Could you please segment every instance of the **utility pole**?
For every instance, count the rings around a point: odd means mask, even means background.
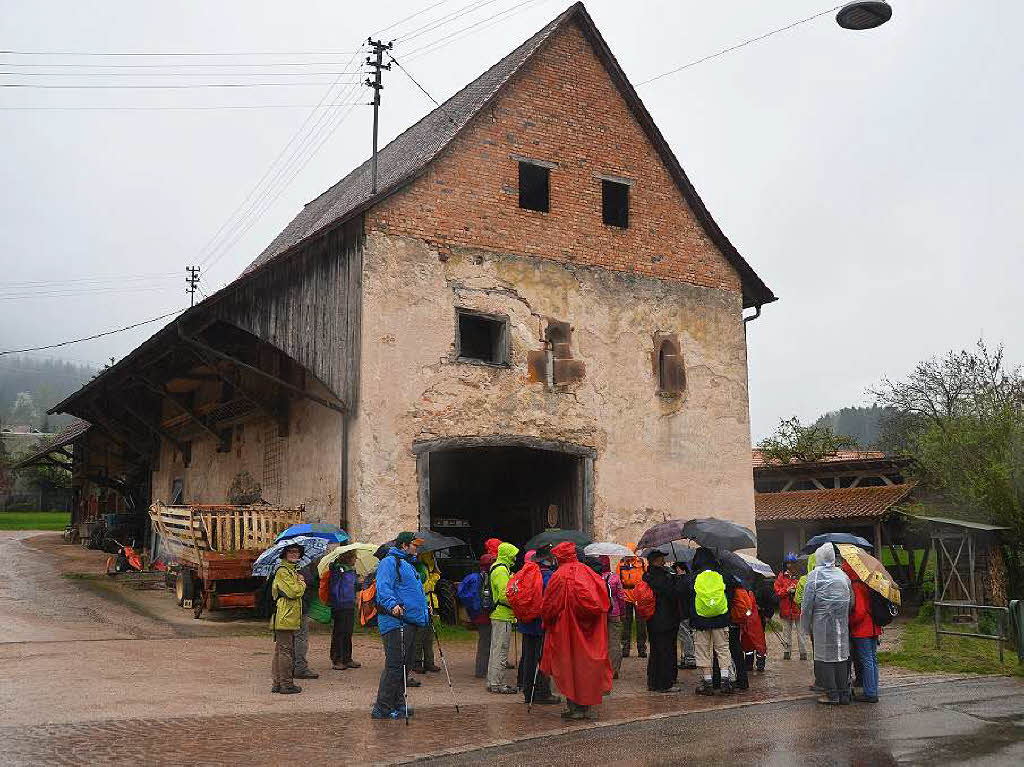
[[[187,275],[185,279],[186,287],[186,292],[190,294],[191,298],[190,306],[194,306],[194,298],[200,279],[201,267],[186,266]]]
[[[373,101],[369,104],[374,107],[373,114],[373,138],[372,161],[371,194],[376,194],[377,190],[378,168],[378,124],[379,108],[381,101],[380,92],[383,88],[382,79],[382,70],[391,70],[391,63],[383,64],[383,53],[393,48],[393,42],[385,43],[368,38],[368,43],[372,48],[373,56],[367,56],[366,64],[371,67],[373,76],[366,79],[365,84],[374,90]]]

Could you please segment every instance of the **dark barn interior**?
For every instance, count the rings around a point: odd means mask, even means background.
[[[580,528],[582,519],[582,458],[564,453],[518,446],[487,446],[431,451],[429,465],[431,528],[466,539],[477,553],[482,552],[485,539],[494,537],[520,545],[548,526],[548,508],[555,505],[558,515],[557,527]]]

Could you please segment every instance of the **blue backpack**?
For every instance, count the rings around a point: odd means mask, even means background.
[[[343,608],[351,608],[355,606],[356,600],[355,586],[357,578],[356,572],[351,570],[344,571],[340,570],[330,570],[329,591],[330,607]]]
[[[457,598],[472,618],[476,618],[483,612],[482,583],[485,574],[478,572],[474,572],[464,577],[459,583],[457,589]]]

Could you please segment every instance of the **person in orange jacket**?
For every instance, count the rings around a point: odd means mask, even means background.
[[[784,561],[784,568],[777,577],[774,584],[774,591],[779,598],[780,608],[779,614],[785,623],[785,637],[786,649],[783,655],[784,660],[791,660],[792,635],[795,627],[801,660],[807,660],[807,656],[804,637],[800,627],[800,607],[794,598],[800,578],[798,571],[798,561],[795,553],[788,553]]]
[[[863,693],[852,696],[857,702],[878,703],[878,679],[877,646],[878,640],[882,633],[882,627],[876,623],[870,609],[870,590],[849,564],[844,561],[841,568],[850,579],[854,598],[853,607],[849,618],[851,647],[858,678],[863,688]]]
[[[626,598],[621,616],[621,634],[622,654],[623,658],[629,657],[632,643],[632,636],[634,617],[636,622],[636,633],[637,653],[638,657],[643,658],[647,657],[647,628],[646,623],[635,608],[632,592],[634,587],[640,582],[649,567],[646,560],[638,556],[622,557],[616,571],[625,593]],[[635,546],[631,544],[629,548],[635,551]]]

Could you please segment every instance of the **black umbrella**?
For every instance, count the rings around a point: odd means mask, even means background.
[[[432,552],[467,545],[465,541],[453,536],[445,536],[430,530],[420,530],[416,532],[416,536],[424,541],[419,547],[419,551],[424,552]],[[394,539],[383,545],[389,547],[394,546]]]
[[[546,545],[553,546],[565,541],[570,541],[576,545],[578,558],[583,556],[583,549],[594,541],[580,530],[549,528],[534,536],[523,546],[523,551],[535,550]]]
[[[745,560],[733,551],[722,550],[718,552],[717,556],[721,566],[723,575],[731,575],[741,581],[746,588],[750,588],[751,584],[756,583],[757,577],[755,572],[749,562]]]
[[[875,546],[863,538],[849,533],[840,532],[822,534],[812,537],[804,546],[801,551],[805,553],[812,553],[819,547],[825,543],[829,543],[838,544],[842,543],[855,545],[873,551]]]
[[[734,551],[738,549],[755,548],[757,544],[756,535],[749,529],[734,522],[713,518],[690,519],[683,525],[681,537],[690,539],[705,547],[722,550]]]

